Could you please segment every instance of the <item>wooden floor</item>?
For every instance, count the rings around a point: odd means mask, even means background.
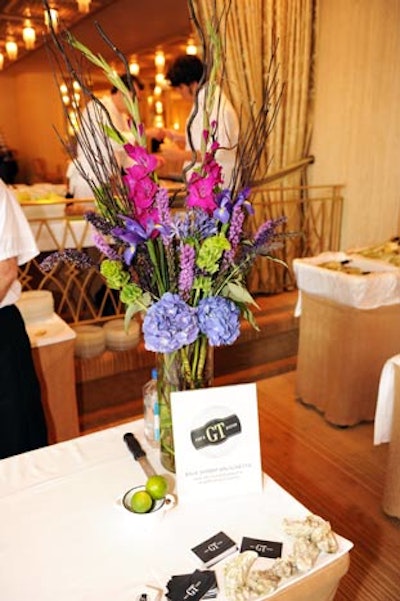
[[[252,340],[245,352],[247,356],[256,358],[254,366],[233,367],[231,373],[226,369],[218,376],[216,384],[221,385],[241,381],[257,381],[257,386],[267,394],[267,401],[259,406],[260,433],[263,469],[310,510],[330,521],[334,530],[354,542],[351,558],[350,570],[341,583],[334,601],[400,601],[400,521],[386,516],[381,509],[387,451],[387,445],[373,446],[373,423],[344,429],[328,425],[319,413],[296,400],[295,388],[296,376],[296,363],[291,352],[282,354],[288,358],[267,360],[264,364],[259,362],[259,352],[252,353]],[[117,416],[109,413],[102,427],[122,421]],[[282,303],[272,299],[271,312],[275,310],[282,312]],[[274,340],[268,344],[278,344],[279,338]],[[272,328],[273,332],[282,329],[277,326]]]
[[[296,372],[292,371],[263,381],[257,385],[268,395],[268,401],[259,408],[263,469],[288,491],[312,511],[330,521],[333,529],[354,543],[349,571],[341,583],[334,601],[400,601],[400,521],[386,516],[381,509],[388,445],[373,446],[373,423],[363,424],[350,428],[339,428],[328,425],[319,413],[296,400],[295,391]]]

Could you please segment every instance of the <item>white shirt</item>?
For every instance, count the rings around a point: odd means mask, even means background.
[[[35,241],[32,231],[24,213],[15,196],[0,178],[0,261],[16,257],[18,266],[24,264],[39,254],[39,250]],[[0,303],[0,308],[13,304],[17,301],[20,296],[21,290],[21,284],[16,279],[11,286],[3,299]]]
[[[91,100],[82,112],[82,122],[80,135],[85,141],[85,147],[89,148],[92,155],[107,165],[107,156],[113,153],[119,166],[124,167],[128,166],[128,158],[122,145],[110,139],[102,129],[100,123],[109,124],[106,114],[99,104]],[[69,191],[77,199],[93,198],[93,192],[86,179],[82,176],[75,163],[71,161],[66,174],[69,181]],[[133,137],[128,128],[128,122],[126,116],[119,112],[110,95],[99,99],[108,112],[115,128],[126,138],[131,141]],[[100,184],[87,159],[81,145],[78,142],[77,161],[87,174],[93,181],[95,185]]]
[[[216,139],[221,147],[216,153],[216,159],[222,168],[222,175],[225,185],[229,185],[235,163],[239,131],[239,122],[235,110],[230,102],[221,89],[217,86],[215,92],[215,96],[210,117],[210,122],[217,121]],[[198,93],[198,109],[191,124],[190,129],[193,146],[196,151],[200,151],[202,144],[204,125],[203,121],[205,98],[205,89],[203,86]],[[195,112],[195,106],[194,104],[186,125],[188,125],[192,116]],[[187,136],[186,143],[186,149],[191,150],[188,138]]]

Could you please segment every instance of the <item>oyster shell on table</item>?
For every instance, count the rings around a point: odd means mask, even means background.
[[[226,597],[231,601],[248,601],[256,597],[270,593],[276,590],[280,581],[280,577],[275,574],[272,569],[268,570],[258,570],[250,571],[258,556],[257,552],[248,550],[243,552],[227,563],[224,569],[224,574],[225,578],[224,585]]]
[[[290,557],[292,563],[299,572],[307,572],[314,566],[320,552],[315,543],[305,537],[299,537],[294,542],[292,555]]]
[[[332,531],[330,523],[319,516],[310,513],[304,520],[296,520],[284,519],[284,529],[286,533],[297,538],[302,537],[307,538],[316,545],[319,550],[329,553],[335,553],[338,549],[338,545],[336,537],[333,531]]]

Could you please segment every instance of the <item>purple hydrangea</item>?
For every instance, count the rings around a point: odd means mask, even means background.
[[[232,300],[218,296],[204,298],[200,302],[198,308],[198,319],[200,331],[208,337],[211,346],[231,345],[239,337],[240,331],[240,310]]]
[[[180,298],[179,295],[168,292],[163,295],[159,301],[152,305],[147,311],[143,321],[143,330],[145,345],[146,350],[162,353],[171,353],[180,349],[194,342],[199,334],[199,329],[197,321],[196,309],[191,307]]]

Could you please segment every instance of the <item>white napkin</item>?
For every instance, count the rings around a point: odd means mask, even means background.
[[[392,357],[386,361],[382,370],[379,383],[377,404],[375,413],[374,432],[374,445],[378,445],[382,443],[390,442],[391,436],[394,403],[395,391],[395,366],[400,366],[400,354]]]

